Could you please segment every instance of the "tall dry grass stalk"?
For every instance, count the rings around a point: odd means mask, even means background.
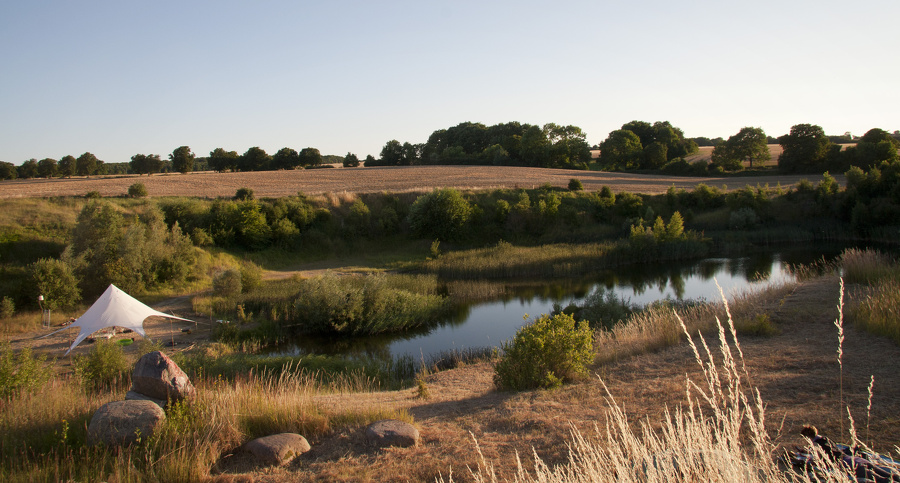
[[[595,434],[589,437],[572,428],[569,462],[552,468],[534,454],[534,470],[528,471],[517,457],[517,472],[513,481],[522,482],[645,481],[654,482],[693,481],[716,482],[762,482],[791,481],[790,475],[783,474],[774,459],[776,448],[765,429],[765,409],[759,391],[749,385],[742,354],[728,341],[724,325],[716,318],[718,338],[718,358],[698,330],[701,351],[690,336],[692,329],[675,313],[674,318],[689,342],[702,373],[702,382],[689,381],[686,389],[687,407],[682,406],[666,412],[660,428],[654,431],[652,421],[641,421],[639,430],[634,428],[625,412],[604,384],[605,398],[609,410],[604,431],[595,426]],[[500,480],[493,467],[478,450],[480,458],[479,468],[470,469],[472,479],[478,483],[495,482]]]
[[[868,387],[867,409],[866,416],[866,440],[867,444],[872,444],[869,436],[869,429],[872,403],[874,392],[873,393],[874,385],[874,375],[870,375],[870,383]]]
[[[843,410],[844,405],[843,390],[843,343],[844,339],[843,326],[843,312],[844,282],[842,277],[840,280],[840,295],[838,307],[838,317],[834,323],[838,331],[838,338],[837,359],[839,366],[839,391],[840,395],[839,402],[839,413]],[[843,418],[839,415],[839,418],[841,422],[841,434],[843,434],[844,427],[843,424]]]

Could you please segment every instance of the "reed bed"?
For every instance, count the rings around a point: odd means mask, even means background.
[[[847,283],[854,283],[875,284],[884,280],[900,281],[900,269],[891,256],[880,251],[869,249],[849,249],[842,252],[839,262],[843,272],[843,277]]]
[[[423,269],[429,273],[435,273],[442,279],[473,279],[566,278],[577,277],[595,270],[640,262],[697,258],[707,254],[708,248],[704,240],[692,239],[662,243],[637,244],[627,240],[605,243],[571,244],[553,244],[537,246],[515,246],[502,241],[492,247],[452,252],[424,262]]]
[[[851,311],[855,324],[872,333],[889,337],[900,345],[900,280],[887,280],[867,289],[861,300]]]
[[[681,325],[685,324],[689,332],[708,331],[714,328],[716,317],[725,316],[723,305],[712,303],[685,304],[676,309],[670,304],[662,303],[651,305],[642,310],[634,312],[625,320],[612,326],[609,330],[598,331],[595,340],[597,356],[596,362],[601,364],[644,352],[654,351],[677,344],[685,338]],[[776,304],[795,288],[795,284],[784,284],[772,284],[757,290],[734,294],[730,305],[731,315],[739,326],[746,322],[756,318],[759,312],[759,307]]]

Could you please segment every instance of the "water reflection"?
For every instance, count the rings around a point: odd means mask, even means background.
[[[304,337],[279,352],[299,354],[306,353],[340,354],[381,358],[408,356],[418,360],[443,351],[499,346],[502,341],[510,339],[524,322],[523,315],[528,314],[532,317],[552,312],[554,303],[564,307],[572,303],[580,303],[595,290],[612,291],[621,299],[637,305],[645,305],[661,299],[684,300],[719,300],[719,290],[716,286],[716,280],[726,295],[767,284],[789,281],[791,277],[787,270],[788,264],[809,263],[823,256],[823,250],[812,253],[806,251],[770,253],[740,258],[714,258],[682,263],[651,264],[623,267],[596,273],[583,279],[559,281],[506,281],[503,288],[495,292],[503,294],[490,301],[457,305],[444,321],[434,326],[397,334],[357,338]],[[839,253],[836,249],[825,256],[833,256]]]

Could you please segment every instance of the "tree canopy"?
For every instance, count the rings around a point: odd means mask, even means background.
[[[317,148],[308,147],[302,149],[299,154],[299,165],[304,167],[317,166],[321,165],[323,161],[322,156],[320,152]]]
[[[288,147],[284,147],[278,151],[274,156],[273,154],[271,165],[273,169],[293,170],[294,169],[301,165],[301,155],[295,150]]]
[[[130,167],[132,172],[140,175],[145,174],[151,174],[160,172],[164,166],[164,162],[158,154],[144,155],[146,154],[136,154],[131,157]]]
[[[697,143],[691,139],[686,139],[682,130],[673,126],[667,121],[659,121],[652,123],[636,120],[624,124],[621,128],[610,133],[608,137],[600,145],[600,163],[604,169],[659,169],[668,161],[698,152]]]
[[[188,172],[193,171],[194,165],[195,155],[188,146],[179,146],[168,156],[172,163],[172,168],[177,171],[183,174]]]
[[[736,134],[728,138],[728,140],[715,146],[712,152],[712,163],[731,171],[742,169],[744,160],[749,161],[749,167],[753,168],[753,162],[769,160],[770,156],[767,143],[767,136],[762,128],[744,127]]]
[[[240,155],[235,151],[226,151],[222,148],[217,148],[210,152],[208,160],[209,167],[218,172],[233,171],[238,169]]]
[[[833,144],[825,134],[823,129],[819,125],[805,124],[793,125],[789,133],[778,138],[779,143],[782,147],[783,151],[778,160],[779,170],[790,173],[807,173],[822,172],[826,170],[826,161]]]
[[[88,176],[96,174],[100,171],[100,167],[102,163],[96,156],[89,152],[85,152],[75,160],[75,174],[81,176]]]

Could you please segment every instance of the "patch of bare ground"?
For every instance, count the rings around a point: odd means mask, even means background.
[[[176,196],[214,197],[232,197],[240,187],[252,188],[257,197],[277,197],[294,195],[300,192],[307,194],[338,193],[423,192],[442,187],[451,187],[461,189],[536,188],[548,183],[556,187],[567,187],[570,180],[576,178],[581,180],[585,190],[596,191],[607,185],[614,191],[653,194],[665,193],[669,187],[691,190],[700,182],[715,187],[732,189],[766,184],[790,187],[805,178],[816,184],[822,176],[810,175],[786,175],[731,178],[721,177],[706,178],[608,172],[515,167],[470,166],[412,166],[408,167],[375,167],[229,173],[204,172],[145,176],[116,176],[83,178],[12,180],[0,182],[0,198],[80,196],[95,190],[103,196],[123,196],[133,183],[143,183],[151,197]]]
[[[568,456],[567,444],[572,426],[586,433],[606,426],[607,404],[598,378],[554,391],[509,393],[493,390],[491,364],[476,364],[427,376],[428,399],[419,398],[415,388],[401,391],[323,396],[318,399],[325,408],[343,406],[404,408],[413,416],[422,436],[419,447],[376,450],[365,445],[361,428],[346,430],[312,442],[314,449],[285,468],[265,470],[224,466],[216,481],[432,481],[440,474],[446,476],[452,470],[455,481],[471,481],[466,467],[479,464],[472,436],[476,437],[482,452],[503,478],[514,476],[517,453],[530,468],[533,450],[549,465],[564,463]],[[834,322],[838,315],[839,281],[833,276],[806,281],[777,303],[769,314],[782,332],[772,337],[743,337],[740,342],[753,385],[758,387],[766,404],[766,424],[777,443],[787,448],[802,442],[798,432],[804,424],[815,424],[822,433],[838,440],[849,440],[846,406],[851,407],[860,439],[870,442],[876,450],[891,451],[900,441],[900,378],[900,348],[891,341],[855,330],[846,322],[843,349],[843,404],[842,408],[837,356],[838,340]],[[658,427],[666,412],[684,402],[687,377],[701,382],[698,366],[687,343],[653,353],[642,354],[597,368],[597,375],[603,379],[634,425],[646,420]],[[866,419],[867,387],[873,374],[875,385],[871,419]]]

